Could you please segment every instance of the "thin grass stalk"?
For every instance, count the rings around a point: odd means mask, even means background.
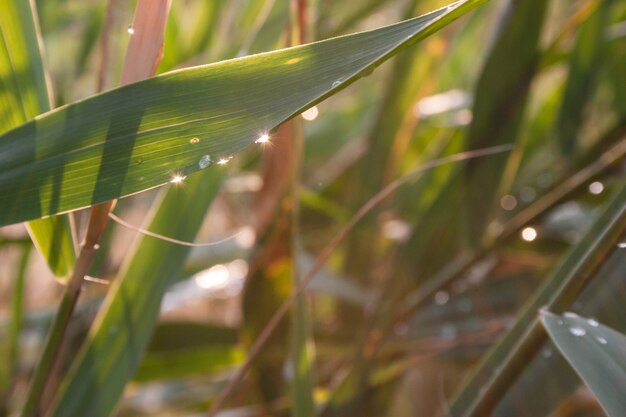
[[[53,371],[57,364],[68,326],[82,289],[83,278],[87,273],[97,249],[97,243],[103,231],[107,221],[108,207],[94,206],[91,213],[87,234],[81,249],[72,274],[64,290],[60,304],[50,329],[44,346],[42,355],[35,370],[22,413],[22,417],[38,417],[45,414],[45,406],[42,402],[45,390],[52,389],[47,386],[53,379]]]
[[[314,417],[315,409],[313,396],[314,378],[312,365],[314,361],[314,352],[309,307],[306,294],[301,294],[296,298],[291,325],[291,359],[294,377],[292,385],[293,390],[292,403],[292,416],[297,417]],[[293,268],[293,287],[297,288],[302,280],[298,260],[301,246],[299,225],[300,221],[299,199],[302,170],[302,162],[304,146],[304,131],[303,120],[300,116],[291,121],[293,136],[293,163],[290,199],[292,203],[292,225],[291,249]],[[308,42],[307,0],[293,0],[295,22],[296,24],[294,40],[299,44]]]
[[[25,245],[19,263],[16,278],[12,292],[11,307],[11,315],[8,335],[9,341],[9,362],[11,365],[11,374],[15,374],[19,360],[20,345],[19,341],[19,337],[22,329],[24,317],[24,299],[25,277],[26,271],[30,257],[32,247],[30,243]]]

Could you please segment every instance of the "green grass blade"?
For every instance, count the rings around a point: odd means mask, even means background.
[[[163,294],[168,286],[181,271],[190,248],[143,236],[110,291],[91,331],[58,397],[51,416],[63,417],[78,416],[105,417],[112,412],[127,382],[133,377],[154,328]],[[152,232],[187,241],[193,240],[201,224],[208,207],[219,189],[222,177],[221,170],[210,170],[187,181],[180,186],[170,188],[160,203],[149,228]]]
[[[529,93],[531,81],[534,77],[539,59],[538,46],[548,1],[544,0],[534,0],[508,3],[505,15],[500,21],[494,45],[486,61],[475,90],[475,101],[472,120],[466,139],[468,149],[477,149],[509,143],[515,143],[518,139]],[[484,234],[485,228],[492,214],[499,189],[503,182],[511,181],[503,177],[510,155],[501,155],[499,157],[470,161],[463,172],[464,182],[462,189],[468,209],[469,235],[470,241],[479,243]]]
[[[579,152],[579,130],[584,120],[584,111],[592,94],[601,69],[601,62],[605,55],[608,46],[604,35],[609,19],[609,12],[612,1],[605,0],[581,27],[579,31],[575,46],[571,53],[569,65],[569,72],[556,125],[556,138],[564,157],[571,158]]]
[[[537,319],[538,311],[545,306],[552,310],[564,311],[576,298],[589,279],[603,263],[608,255],[613,251],[620,237],[626,230],[626,185],[622,184],[611,202],[592,228],[553,271],[545,283],[540,287],[518,315],[514,325],[486,355],[472,376],[459,391],[450,407],[450,415],[457,417],[474,417],[486,415],[493,409],[545,340],[545,335]]]
[[[258,136],[348,85],[403,48],[429,35],[480,4],[484,0],[466,0],[423,16],[376,30],[268,53],[170,73],[108,92],[53,111],[0,137],[0,195],[14,197],[0,199],[0,225],[15,223],[70,210],[124,196],[169,182],[175,174],[188,175],[201,169],[207,156],[213,161],[230,156],[255,141]]]
[[[29,258],[32,246],[28,243],[23,247],[15,278],[11,292],[10,315],[9,323],[5,333],[4,329],[0,331],[3,337],[0,343],[0,414],[4,415],[8,414],[8,401],[14,376],[19,367],[20,356],[20,335],[23,329],[24,323],[24,310],[25,276]]]
[[[571,315],[560,316],[547,312],[543,312],[541,320],[550,337],[560,351],[593,393],[609,417],[620,417],[626,415],[626,397],[624,393],[626,389],[626,336],[593,320]]]
[[[40,52],[38,32],[34,13],[30,1],[8,0],[0,3],[0,132],[4,132],[30,120],[39,114],[50,110],[49,97],[43,63]],[[55,276],[66,276],[70,274],[74,264],[75,256],[70,225],[67,216],[60,216],[28,222],[27,228],[36,247],[46,260]],[[11,194],[3,195],[3,200],[11,199]]]

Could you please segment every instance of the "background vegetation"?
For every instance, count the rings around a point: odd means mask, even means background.
[[[626,3],[622,0],[466,0],[451,5],[439,0],[173,0],[127,2],[118,0],[3,0],[0,10],[0,248],[0,415],[45,416],[407,416],[625,416],[626,255]],[[327,42],[200,67],[192,67],[331,38]],[[337,37],[400,23],[356,36]],[[189,68],[141,82],[152,75]]]

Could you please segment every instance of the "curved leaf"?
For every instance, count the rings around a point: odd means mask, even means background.
[[[167,183],[176,175],[187,175],[236,152],[253,143],[257,137],[348,85],[394,54],[401,48],[422,39],[473,8],[485,0],[463,0],[426,15],[376,30],[268,53],[173,72],[111,91],[50,112],[0,137],[0,196],[12,198],[0,198],[0,225],[15,223],[91,205]]]
[[[561,316],[543,311],[541,320],[551,339],[596,397],[609,417],[617,417],[626,415],[626,397],[623,393],[626,389],[626,336],[591,319],[586,319],[579,316],[568,314]]]

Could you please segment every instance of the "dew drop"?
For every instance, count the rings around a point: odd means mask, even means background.
[[[569,328],[569,331],[572,335],[580,337],[580,336],[584,336],[586,334],[586,330],[583,328],[578,326],[574,326]]]
[[[588,189],[591,194],[597,195],[601,194],[604,190],[604,186],[602,182],[596,181],[589,184]]]
[[[143,163],[143,159],[139,158],[137,158],[136,161],[136,163],[140,165],[141,164]]]
[[[556,323],[560,326],[562,326],[564,323],[564,321],[560,319],[557,319]]]
[[[189,142],[191,143],[189,144],[196,144],[200,142],[200,139],[196,137],[192,137],[194,138],[191,138]]]
[[[598,343],[605,345],[609,342],[603,337],[601,336],[596,336],[595,339]]]
[[[335,80],[332,84],[333,89],[334,88],[339,86],[340,84],[341,86],[341,81],[337,80],[336,82]]]
[[[186,177],[185,176],[178,174],[176,174],[171,178],[170,183],[177,184],[179,184],[183,182],[183,181]]]
[[[587,322],[590,326],[594,327],[598,327],[599,325],[598,321],[597,321],[594,319],[588,319]]]
[[[133,29],[132,25],[129,25],[127,29],[128,34],[130,34],[131,35],[135,33],[134,28]]]
[[[500,203],[501,207],[505,210],[509,211],[513,210],[517,207],[518,203],[516,197],[512,196],[514,195],[507,194],[501,198]]]
[[[625,249],[626,247],[626,242],[621,242],[617,244],[618,248],[623,249]]]
[[[527,227],[522,230],[521,235],[522,239],[528,242],[532,242],[536,239],[538,234],[536,229],[532,227]]]
[[[441,290],[436,293],[434,297],[434,300],[437,305],[444,305],[448,302],[450,297],[448,293],[448,292]]]
[[[198,163],[199,168],[202,169],[206,168],[211,165],[212,165],[213,162],[210,156],[211,155],[205,155],[201,157]]]
[[[568,318],[578,318],[579,316],[578,314],[571,312],[565,312],[563,315]]]
[[[226,157],[219,159],[217,162],[218,165],[225,165],[233,158],[231,157]]]
[[[268,134],[266,133],[265,133],[261,135],[255,140],[255,143],[265,143],[269,142],[270,138]]]

